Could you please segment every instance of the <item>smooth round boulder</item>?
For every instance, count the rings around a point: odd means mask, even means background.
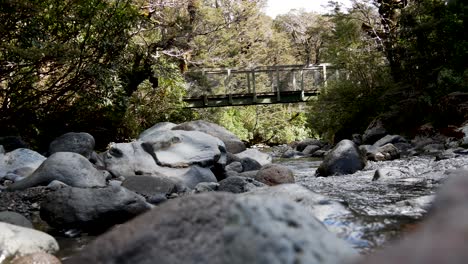
[[[6,223],[0,222],[0,242],[1,256],[4,258],[11,258],[17,256],[23,256],[29,254],[40,252],[54,253],[59,250],[59,246],[56,240],[51,236],[43,232],[32,229]]]
[[[234,193],[242,193],[251,191],[257,188],[263,187],[267,186],[265,184],[257,181],[251,178],[244,177],[238,176],[233,176],[225,179],[219,182],[219,184],[218,191]]]
[[[95,145],[95,140],[93,136],[88,133],[82,132],[77,133],[75,132],[70,132],[60,136],[51,142],[49,146],[49,155],[59,152],[71,152],[80,154],[84,156],[85,158],[90,159],[94,149]]]
[[[325,176],[340,175],[351,174],[355,172],[364,168],[366,164],[366,160],[365,159],[356,145],[353,141],[347,140],[342,140],[326,155],[323,161],[319,167],[316,172],[316,176]]]
[[[0,212],[0,222],[8,223],[11,224],[28,228],[33,228],[33,226],[32,224],[27,218],[20,214],[15,212],[9,211],[2,211],[4,212]]]
[[[240,153],[234,155],[241,159],[244,158],[248,158],[252,159],[256,161],[262,166],[264,166],[272,163],[272,159],[271,155],[262,152],[257,149],[248,149]]]
[[[320,149],[320,147],[316,145],[309,145],[301,152],[305,155],[311,155],[315,152]]]
[[[339,239],[327,230],[316,218],[305,212],[303,207],[288,200],[266,199],[262,197],[243,197],[233,194],[218,192],[209,192],[167,201],[149,212],[129,222],[119,226],[94,240],[91,244],[76,255],[65,261],[70,264],[81,263],[129,263],[150,264],[157,260],[159,264],[174,263],[243,263],[275,264],[284,263],[296,264],[309,263],[344,263],[357,255],[355,251],[346,242]]]
[[[176,130],[197,131],[203,132],[210,135],[220,139],[224,144],[226,148],[227,152],[235,154],[242,152],[246,149],[245,144],[236,136],[231,132],[224,128],[216,124],[201,120],[193,121],[183,123],[176,126],[171,129]]]
[[[106,176],[95,168],[86,158],[79,154],[70,152],[57,152],[45,160],[38,169],[34,171],[32,175],[20,181],[14,183],[7,188],[7,190],[12,191],[23,190],[35,186],[46,185],[55,180],[62,182],[70,186],[84,188],[101,187],[106,186]]]
[[[322,141],[317,139],[313,139],[309,138],[297,143],[296,144],[295,149],[300,152],[303,152],[306,147],[310,145],[315,145],[320,147],[318,148],[321,148],[326,144]]]
[[[25,177],[31,175],[33,171],[37,169],[46,159],[44,156],[32,150],[23,148],[20,148],[4,154],[0,154],[0,179],[9,173],[13,173]]]
[[[287,167],[276,164],[272,164],[262,167],[256,174],[254,179],[267,185],[272,186],[280,184],[290,183],[294,183],[295,181],[293,172]]]
[[[40,217],[51,226],[57,228],[69,228],[96,231],[103,231],[111,226],[125,222],[134,217],[150,209],[150,205],[146,203],[145,199],[141,196],[125,188],[118,186],[109,186],[105,188],[86,189],[69,187],[62,188],[48,195],[41,205],[40,212]]]
[[[245,157],[241,159],[242,168],[243,168],[242,172],[253,171],[258,170],[263,167],[262,166],[260,163],[253,159],[248,157]]]

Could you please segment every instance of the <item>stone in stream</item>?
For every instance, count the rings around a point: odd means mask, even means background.
[[[241,159],[244,158],[248,158],[252,159],[256,161],[262,166],[264,166],[272,163],[272,157],[268,154],[262,152],[256,149],[248,149],[244,151],[234,155]]]
[[[390,144],[403,143],[407,143],[407,140],[401,136],[399,135],[386,135],[372,145],[378,148],[390,143]]]
[[[295,181],[293,173],[290,169],[284,166],[276,164],[271,164],[263,167],[256,173],[254,179],[267,185],[273,186],[275,185],[287,183],[294,183]]]
[[[468,170],[457,170],[449,173],[447,182],[437,193],[433,206],[426,217],[426,220],[419,225],[418,228],[399,241],[396,241],[391,245],[367,257],[358,263],[380,263],[384,264],[397,263],[425,264],[432,263],[466,263],[468,256],[468,238],[466,235],[468,231]]]
[[[338,175],[351,174],[355,172],[364,168],[366,164],[366,160],[363,156],[358,148],[355,143],[349,140],[342,140],[333,148],[331,152],[326,155],[323,161],[319,167],[316,172],[316,176],[327,176]]]
[[[262,168],[262,166],[260,163],[253,159],[248,157],[243,157],[245,158],[241,158],[242,170],[242,172],[253,171],[254,171],[258,170]]]
[[[219,191],[235,193],[242,193],[250,191],[260,187],[265,187],[266,185],[251,178],[238,176],[233,176],[225,179],[219,182],[218,192]]]
[[[246,149],[245,144],[236,136],[231,132],[224,128],[216,124],[201,120],[193,121],[183,123],[176,126],[171,129],[176,130],[199,131],[220,139],[224,144],[227,151],[234,154],[240,153]]]
[[[32,224],[27,218],[20,214],[16,212],[8,211],[3,211],[1,212],[0,213],[0,222],[8,223],[11,224],[28,228],[33,228],[33,226]]]
[[[4,154],[0,154],[0,179],[4,177],[10,173],[20,176],[24,177],[28,176],[42,164],[46,158],[40,154],[34,151],[24,148],[20,148]]]
[[[387,131],[384,126],[382,121],[379,119],[374,119],[369,125],[365,131],[362,137],[362,143],[367,144],[373,144],[377,141],[383,137],[387,135]]]
[[[146,203],[144,198],[131,191],[119,186],[110,186],[105,188],[85,189],[68,187],[60,189],[48,195],[41,205],[40,212],[40,217],[51,226],[56,228],[71,229],[78,229],[96,231],[102,231],[116,224],[122,223],[150,209],[150,205]]]
[[[20,257],[16,258],[9,264],[61,264],[60,260],[54,256],[43,252],[39,252],[37,253],[30,254]]]
[[[68,152],[57,152],[45,160],[38,169],[33,172],[33,174],[20,181],[14,183],[7,188],[7,190],[12,191],[23,190],[35,186],[46,185],[55,180],[60,181],[70,186],[83,188],[98,187],[106,186],[106,175],[94,168],[93,166],[86,158],[79,154]]]
[[[49,146],[49,155],[59,152],[72,152],[80,154],[84,156],[85,158],[90,159],[94,149],[95,145],[95,140],[93,136],[88,133],[80,132],[81,133],[70,132],[60,136],[51,142]]]
[[[0,223],[0,259],[11,258],[17,256],[23,256],[29,254],[40,252],[55,253],[59,248],[57,241],[51,236],[43,232],[32,229],[1,222]]]
[[[327,230],[317,219],[306,213],[303,207],[288,200],[266,199],[262,196],[242,196],[226,193],[209,192],[167,201],[151,211],[100,236],[83,250],[65,261],[69,264],[80,263],[137,263],[142,264],[158,262],[162,264],[169,263],[222,263],[231,264],[256,263],[261,264],[298,263],[343,263],[355,257],[358,253],[345,242],[339,239]]]
[[[148,176],[133,176],[129,177],[123,181],[121,186],[126,188],[137,193],[146,197],[151,197],[158,194],[161,194],[165,196],[175,193],[183,191],[185,189],[180,182],[173,178],[161,176],[156,177]]]

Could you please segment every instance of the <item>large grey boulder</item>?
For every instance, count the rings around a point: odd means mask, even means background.
[[[169,122],[160,122],[142,132],[139,136],[138,139],[143,140],[147,137],[152,137],[150,136],[156,135],[162,131],[165,131],[170,130],[176,126],[178,126],[176,124]]]
[[[23,256],[29,254],[40,252],[54,253],[59,250],[59,246],[56,240],[51,236],[43,232],[32,229],[1,222],[0,223],[0,250],[2,258],[12,258],[16,256]]]
[[[60,189],[48,195],[41,205],[40,214],[42,219],[47,222],[50,226],[58,228],[69,228],[102,231],[116,224],[122,223],[150,209],[150,205],[148,205],[143,197],[125,188],[118,186],[111,186],[104,188],[87,189],[68,187]]]
[[[17,174],[20,176],[24,177],[28,176],[42,164],[46,158],[40,154],[34,151],[28,149],[20,148],[13,151],[4,154],[0,154],[0,178],[2,178],[9,173]]]
[[[425,264],[428,263],[465,263],[468,258],[468,238],[466,234],[468,233],[468,170],[458,170],[448,173],[448,181],[445,186],[442,186],[437,194],[432,207],[429,212],[425,217],[425,221],[418,225],[418,228],[399,241],[394,241],[393,244],[367,257],[358,263],[380,263],[384,264],[397,263]]]
[[[287,167],[276,164],[271,164],[263,167],[256,173],[254,179],[265,184],[272,186],[280,184],[289,183],[294,183],[295,181],[294,175],[292,171]]]
[[[272,159],[271,155],[262,152],[257,149],[248,149],[244,151],[236,154],[235,154],[238,158],[242,159],[243,158],[250,158],[256,161],[262,166],[264,166],[272,163]]]
[[[0,212],[0,222],[3,222],[28,228],[33,228],[33,226],[32,224],[27,218],[20,214],[16,212],[10,211],[4,211]]]
[[[49,155],[59,152],[72,152],[80,154],[84,156],[85,158],[90,159],[94,149],[95,145],[95,140],[93,136],[88,133],[80,132],[81,133],[72,132],[64,134],[52,141],[49,146]]]
[[[364,168],[366,164],[366,160],[365,159],[358,148],[355,143],[349,140],[341,140],[332,150],[332,151],[325,156],[324,160],[319,167],[316,172],[316,176],[323,176],[340,175],[351,174],[355,172]]]
[[[9,191],[22,190],[35,186],[46,185],[55,180],[60,181],[70,186],[83,188],[98,187],[106,186],[106,175],[94,168],[93,166],[86,158],[79,154],[68,152],[57,152],[44,161],[38,169],[34,171],[32,175],[20,181],[14,183],[7,188]]]
[[[98,238],[77,255],[70,258],[64,263],[137,263],[141,264],[152,263],[156,260],[160,263],[263,263],[267,264],[284,263],[343,263],[356,256],[356,252],[346,243],[327,231],[319,221],[305,212],[303,207],[292,202],[253,196],[245,197],[232,194],[210,192],[168,201],[149,212],[123,225],[119,226]]]
[[[202,120],[192,121],[183,123],[171,129],[175,130],[198,131],[206,133],[217,138],[224,142],[227,151],[234,154],[242,152],[246,149],[245,144],[236,136],[225,128],[213,123],[208,122]]]
[[[143,139],[146,141],[136,141],[129,143],[125,143],[113,144],[104,156],[104,161],[105,167],[114,177],[129,177],[137,175],[175,177],[188,187],[192,188],[200,182],[218,181],[212,171],[223,171],[226,163],[226,153],[223,142],[218,139],[202,132],[194,131],[178,131],[166,130],[159,133],[148,136]]]
[[[387,131],[384,126],[382,121],[379,119],[374,119],[369,125],[365,131],[362,137],[362,140],[364,144],[373,144],[378,140],[387,135]]]

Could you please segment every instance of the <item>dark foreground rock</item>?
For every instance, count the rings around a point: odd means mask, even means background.
[[[356,145],[353,141],[347,140],[342,140],[335,146],[329,154],[327,154],[320,166],[317,170],[316,175],[319,176],[325,176],[338,175],[351,174],[355,172],[364,168],[366,164],[366,160],[365,159]]]
[[[449,182],[440,191],[437,195],[432,208],[425,222],[420,225],[417,230],[410,234],[404,239],[387,248],[368,257],[359,263],[377,263],[388,264],[392,263],[411,264],[452,263],[450,264],[466,263],[468,256],[468,238],[466,235],[468,232],[468,170],[457,170],[449,174]]]
[[[98,238],[76,256],[67,259],[64,263],[137,263],[141,264],[158,262],[162,264],[167,263],[250,263],[272,264],[279,263],[342,263],[354,257],[356,253],[348,244],[327,231],[319,221],[305,212],[302,207],[292,202],[262,197],[242,197],[226,193],[215,193],[211,192],[169,201],[130,222],[120,226]]]
[[[65,187],[48,195],[46,199],[41,205],[40,214],[42,219],[46,221],[50,226],[58,228],[70,228],[97,231],[102,231],[116,224],[122,223],[150,209],[150,206],[146,203],[144,198],[120,186],[110,186],[105,188],[87,189]]]
[[[9,186],[7,190],[11,191],[22,190],[35,186],[46,185],[55,180],[60,181],[70,186],[83,188],[96,187],[101,187],[106,186],[106,176],[95,168],[93,166],[89,161],[80,154],[68,152],[57,152],[44,161],[38,169],[30,176]]]

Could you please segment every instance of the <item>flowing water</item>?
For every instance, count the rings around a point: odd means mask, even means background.
[[[377,248],[409,231],[417,225],[426,213],[434,197],[434,193],[447,176],[446,170],[468,167],[468,157],[463,157],[438,161],[431,157],[411,157],[411,158],[382,162],[369,162],[364,170],[350,175],[327,177],[315,177],[314,172],[322,161],[310,159],[279,159],[274,162],[288,167],[295,173],[296,182],[315,192],[322,194],[340,202],[344,205],[341,210],[328,215],[325,219],[321,219],[328,228],[353,244],[356,248],[365,253]],[[380,176],[377,180],[374,176],[377,169],[380,169]]]

